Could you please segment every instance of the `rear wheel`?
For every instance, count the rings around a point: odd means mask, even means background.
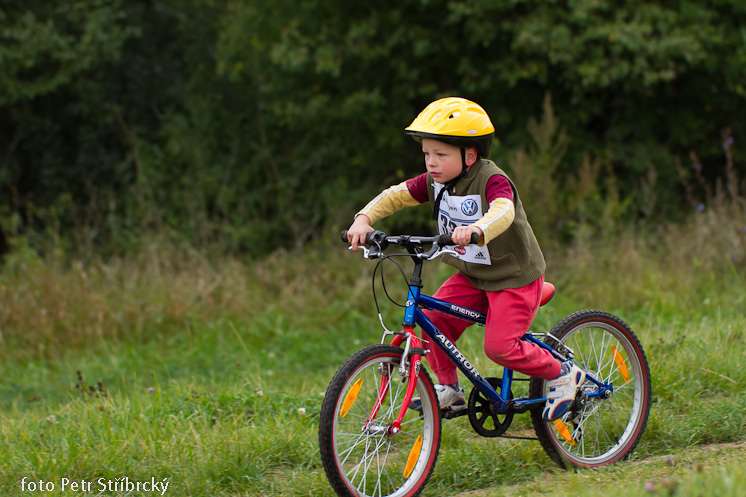
[[[420,372],[413,397],[420,397],[421,411],[408,408],[397,434],[391,428],[399,413],[406,391],[408,378],[400,376],[399,369],[403,349],[389,345],[373,345],[363,349],[348,359],[335,374],[327,390],[321,409],[319,427],[319,439],[321,459],[329,482],[339,496],[372,496],[413,497],[419,494],[429,479],[437,459],[440,445],[441,423],[438,401],[432,382],[424,368]],[[374,418],[370,419],[382,390],[387,391]]]
[[[583,310],[570,315],[559,322],[550,332],[560,343],[574,350],[573,362],[603,384],[610,385],[610,396],[593,396],[601,388],[588,379],[581,387],[581,391],[571,411],[558,421],[550,422],[543,421],[541,410],[532,411],[532,420],[536,434],[548,455],[562,467],[567,463],[579,467],[598,467],[608,465],[627,458],[639,442],[647,422],[651,401],[651,382],[648,362],[641,344],[632,330],[616,316],[599,310]],[[530,395],[534,398],[547,397],[546,381],[539,378],[531,378]],[[556,349],[562,347],[551,336],[544,342]]]

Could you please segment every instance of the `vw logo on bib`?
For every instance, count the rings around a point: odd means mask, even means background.
[[[477,204],[474,200],[470,199],[468,199],[461,204],[461,210],[465,215],[469,215],[470,216],[475,214],[477,210]]]

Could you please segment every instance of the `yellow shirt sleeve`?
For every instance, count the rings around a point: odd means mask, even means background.
[[[414,199],[410,193],[405,181],[397,185],[390,187],[383,191],[366,205],[363,209],[358,212],[355,217],[363,214],[367,216],[372,224],[406,207],[420,205],[420,202]]]
[[[512,201],[506,198],[501,197],[493,200],[489,207],[488,212],[480,219],[473,224],[480,228],[484,234],[483,239],[484,244],[488,243],[495,238],[507,230],[512,223],[515,217],[515,207]]]

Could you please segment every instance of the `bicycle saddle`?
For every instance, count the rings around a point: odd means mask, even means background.
[[[555,287],[552,283],[544,282],[543,284],[541,298],[540,302],[540,306],[543,306],[551,300],[555,293]]]

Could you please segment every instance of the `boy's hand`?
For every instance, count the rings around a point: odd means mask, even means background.
[[[369,216],[362,214],[355,218],[355,220],[348,230],[347,233],[347,237],[353,251],[358,251],[360,245],[365,245],[365,239],[367,234],[375,230],[371,227]]]
[[[481,239],[483,235],[482,230],[476,226],[471,225],[469,226],[463,226],[457,227],[454,231],[451,236],[454,243],[460,246],[464,247],[470,244],[470,240],[472,233],[477,233]]]

